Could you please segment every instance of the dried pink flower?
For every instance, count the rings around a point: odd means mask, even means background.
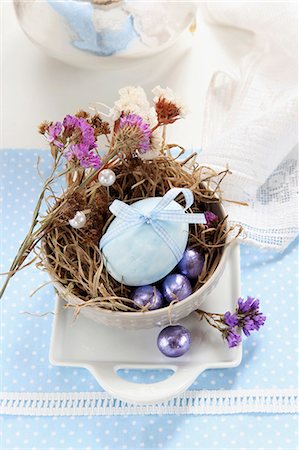
[[[49,126],[49,127],[45,134],[46,138],[47,139],[49,143],[53,144],[60,148],[63,148],[63,143],[57,138],[61,138],[63,127],[61,122],[57,122],[53,124]]]
[[[151,138],[151,130],[149,125],[141,116],[134,114],[130,114],[124,115],[118,121],[114,137],[114,149],[119,152],[123,152],[123,153],[128,155],[137,152],[141,154],[145,154],[150,148]]]

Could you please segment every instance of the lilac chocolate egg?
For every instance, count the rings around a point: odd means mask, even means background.
[[[139,304],[140,308],[146,307],[150,310],[161,308],[163,304],[163,298],[161,293],[156,287],[147,285],[136,288],[132,294],[131,298],[135,303],[137,309]]]
[[[195,279],[201,274],[204,263],[204,258],[202,254],[196,250],[194,249],[188,248],[184,253],[182,260],[179,262],[178,267],[180,273],[186,276],[191,279]]]
[[[165,356],[170,357],[177,357],[181,356],[186,353],[189,349],[191,344],[191,335],[188,329],[180,325],[170,325],[162,330],[159,334],[157,340],[157,344],[159,349]]]
[[[192,292],[192,288],[189,279],[185,276],[181,274],[169,274],[164,280],[162,286],[162,293],[165,300],[168,304],[174,301],[180,301],[188,297]]]

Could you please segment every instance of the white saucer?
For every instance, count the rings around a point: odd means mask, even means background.
[[[65,309],[63,300],[57,297],[49,359],[53,365],[82,367],[88,369],[104,389],[114,397],[132,403],[158,403],[180,394],[187,389],[204,370],[214,368],[225,368],[234,367],[240,364],[242,357],[242,345],[230,350],[223,340],[219,332],[206,324],[204,320],[200,321],[197,314],[193,314],[179,322],[190,330],[192,337],[192,346],[187,354],[178,358],[168,358],[159,353],[156,343],[160,328],[141,330],[124,330],[108,327],[92,321],[81,315],[74,321],[72,308]],[[234,310],[240,293],[240,278],[239,245],[233,244],[231,248],[224,272],[218,284],[201,307],[207,311],[221,313]],[[120,369],[172,369],[174,374],[165,380],[150,384],[129,382],[123,379],[116,373]]]

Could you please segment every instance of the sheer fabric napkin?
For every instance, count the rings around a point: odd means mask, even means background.
[[[247,242],[283,250],[298,234],[297,161],[298,128],[297,123],[298,114],[297,69],[297,4],[290,2],[210,2],[202,5],[205,19],[215,24],[242,29],[252,32],[252,44],[249,53],[241,60],[238,75],[221,71],[214,73],[209,86],[206,102],[202,149],[199,161],[221,170],[228,166],[232,174],[226,177],[222,185],[225,198],[248,203],[248,207],[229,202],[225,204],[231,223],[240,223],[244,228]]]

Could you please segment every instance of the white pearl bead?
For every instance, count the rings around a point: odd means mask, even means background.
[[[104,169],[99,173],[98,178],[99,183],[103,186],[108,186],[106,187],[113,185],[116,179],[116,176],[114,172],[110,169]]]
[[[78,229],[84,227],[86,223],[86,217],[85,213],[81,211],[77,211],[74,217],[74,218],[69,220],[69,223],[73,228]]]

